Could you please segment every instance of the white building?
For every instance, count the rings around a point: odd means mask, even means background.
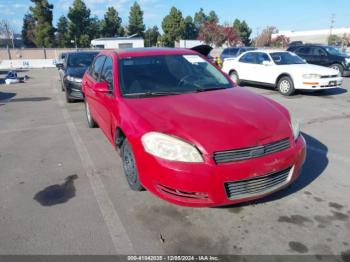
[[[144,46],[144,39],[139,37],[135,37],[135,35],[131,35],[133,36],[125,37],[121,37],[103,38],[95,39],[91,41],[91,46],[92,48],[113,49],[118,48],[116,49],[129,48],[143,48]]]
[[[301,41],[305,43],[310,43],[327,44],[331,32],[330,29],[322,29],[320,30],[296,31],[287,30],[281,31],[275,34],[272,34],[272,38],[274,38],[280,35],[284,35],[290,39],[290,42],[297,41]],[[341,37],[343,37],[345,33],[346,35],[350,35],[350,27],[346,27],[342,28],[336,28],[332,29],[332,34]]]

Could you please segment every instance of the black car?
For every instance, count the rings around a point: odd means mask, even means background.
[[[347,55],[341,52],[337,49],[331,46],[323,45],[295,45],[288,47],[287,51],[293,52],[307,61],[308,63],[323,66],[330,67],[339,71],[342,76],[350,76],[350,56]]]
[[[55,65],[60,69],[59,72],[61,81],[62,91],[66,91],[66,101],[69,103],[75,100],[82,100],[83,96],[81,90],[82,77],[87,69],[91,64],[96,56],[99,52],[93,51],[81,51],[77,52],[66,53],[67,55],[62,63]]]
[[[229,47],[224,49],[221,54],[221,60],[224,61],[224,59],[230,58],[234,58],[239,56],[241,54],[248,51],[256,50],[256,48],[252,47]]]

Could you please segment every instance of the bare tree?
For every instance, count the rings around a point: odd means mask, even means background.
[[[9,44],[9,41],[12,46],[13,49],[14,47],[14,31],[9,21],[4,19],[0,21],[0,34],[4,36],[6,43]]]
[[[271,45],[272,35],[276,30],[276,28],[272,26],[269,26],[264,29],[261,34],[256,37],[255,41],[255,45],[258,47],[266,47]]]

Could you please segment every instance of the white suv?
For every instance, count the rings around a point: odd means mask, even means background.
[[[223,66],[223,71],[231,76],[232,79],[238,84],[242,82],[245,82],[270,86],[278,89],[281,94],[288,96],[293,94],[296,89],[313,90],[321,90],[339,87],[342,85],[342,78],[337,70],[329,68],[308,64],[301,58],[293,53],[285,51],[269,50],[258,50],[247,52],[234,59],[225,59]]]

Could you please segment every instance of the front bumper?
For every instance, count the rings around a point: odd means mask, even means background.
[[[300,84],[296,86],[296,89],[311,90],[322,90],[326,89],[339,88],[342,86],[343,80],[341,77],[337,77],[335,78],[331,78],[311,79],[304,79],[300,80]]]
[[[223,164],[216,164],[210,156],[205,156],[205,163],[182,163],[167,161],[156,158],[141,150],[134,150],[137,164],[141,183],[144,187],[156,195],[165,200],[179,205],[199,207],[222,206],[249,201],[260,198],[286,187],[298,177],[306,156],[306,146],[304,138],[301,136],[295,142],[291,140],[291,146],[286,150],[257,158],[241,161]],[[231,199],[224,185],[228,183],[263,177],[272,173],[288,169],[291,168],[286,182],[270,190],[251,195],[247,195],[241,198]]]
[[[64,82],[65,87],[65,91],[66,91],[69,98],[74,99],[80,100],[83,99],[83,95],[81,89],[82,83],[69,81],[65,79]]]

